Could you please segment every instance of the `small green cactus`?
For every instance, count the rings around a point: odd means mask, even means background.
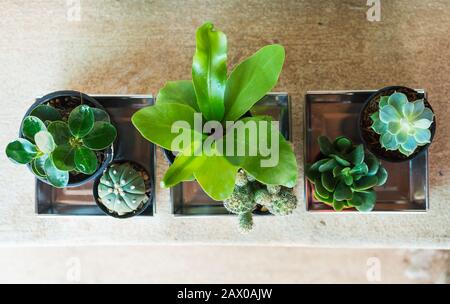
[[[410,102],[404,93],[396,92],[389,96],[382,96],[379,103],[379,110],[370,116],[373,123],[371,127],[376,133],[380,135],[380,140],[381,146],[387,150],[397,150],[405,156],[410,156],[418,147],[430,143],[431,135],[429,128],[433,122],[434,115],[430,108],[425,107],[424,100],[422,99]]]
[[[132,164],[128,163],[123,163],[121,164],[113,164],[106,170],[100,180],[98,187],[98,191],[99,201],[109,210],[113,213],[117,213],[118,215],[122,215],[130,213],[140,209],[149,199],[146,190],[145,178],[140,171],[136,170]]]
[[[250,186],[247,185],[242,187],[236,185],[234,191],[230,197],[224,201],[224,205],[226,209],[232,213],[236,214],[240,214],[252,211],[255,207],[254,196]]]
[[[297,205],[297,199],[295,195],[291,191],[286,189],[282,189],[279,193],[273,195],[271,204],[266,206],[271,213],[275,215],[283,216],[291,214],[296,209]]]
[[[353,207],[360,211],[371,211],[375,205],[376,199],[376,194],[373,188],[384,184],[387,180],[388,174],[385,168],[381,165],[379,160],[372,154],[364,151],[363,145],[354,145],[351,140],[343,136],[336,138],[332,144],[326,136],[321,136],[318,140],[321,152],[324,157],[313,164],[308,164],[305,169],[308,180],[314,184],[314,197],[318,200],[332,206],[336,211],[340,211],[345,208]]]
[[[247,233],[251,231],[253,227],[253,220],[252,213],[250,212],[245,212],[247,213],[243,213],[239,214],[238,218],[239,220],[239,227],[241,232],[243,233]]]

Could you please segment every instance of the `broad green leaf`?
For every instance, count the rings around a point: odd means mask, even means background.
[[[42,177],[46,177],[45,167],[45,163],[49,156],[48,155],[44,155],[40,157],[33,160],[31,164],[32,171],[33,171],[35,175]]]
[[[75,150],[74,155],[74,161],[76,170],[87,175],[88,175],[94,174],[98,167],[98,161],[97,157],[95,153],[89,149],[84,147],[79,147]]]
[[[99,108],[91,108],[93,112],[94,116],[94,120],[95,122],[102,121],[110,123],[111,121],[109,114],[105,111]]]
[[[281,72],[285,57],[285,53],[284,48],[280,45],[269,45],[262,48],[253,55],[241,63],[233,70],[228,79],[225,94],[225,120],[230,121],[235,121],[241,117],[259,100],[276,85]]]
[[[341,181],[337,185],[334,194],[334,199],[338,201],[347,200],[351,200],[353,196],[353,194],[351,188]]]
[[[22,132],[24,136],[30,140],[34,141],[34,137],[38,132],[42,131],[46,131],[47,129],[43,121],[42,122],[39,118],[32,116],[28,116],[23,120],[22,127]]]
[[[94,126],[94,113],[91,107],[85,105],[81,105],[72,110],[69,116],[68,123],[70,131],[72,135],[78,138],[82,138],[90,132]]]
[[[55,142],[53,138],[52,134],[47,131],[41,131],[37,133],[36,134],[34,138],[36,144],[39,150],[46,154],[49,154],[55,150],[56,146]]]
[[[354,196],[358,196],[358,200],[362,202],[360,205],[355,206],[356,209],[361,212],[368,212],[372,211],[375,205],[376,201],[376,195],[375,191],[371,190],[372,191],[360,192],[354,192]]]
[[[185,181],[190,181],[194,180],[194,172],[202,163],[201,159],[197,156],[185,156],[181,154],[178,154],[173,163],[168,169],[165,174],[161,182],[161,187],[165,188],[169,188],[174,186],[179,183]]]
[[[319,137],[318,138],[318,142],[320,149],[321,153],[326,156],[327,156],[333,153],[333,149],[332,144],[327,136],[321,136]]]
[[[194,118],[195,110],[188,106],[181,104],[163,103],[161,104],[157,103],[156,105],[147,107],[138,111],[133,115],[132,120],[133,125],[137,128],[144,138],[168,150],[172,150],[172,144],[182,131],[190,134],[192,139],[194,136],[203,136],[194,130]],[[172,127],[177,122],[184,122],[178,125],[181,130],[172,134]]]
[[[68,124],[62,121],[54,121],[49,124],[47,130],[51,133],[56,144],[57,145],[61,145],[68,144],[72,136],[70,132]]]
[[[52,154],[53,163],[56,168],[63,171],[71,171],[75,169],[75,164],[74,160],[75,154],[75,148],[68,144],[67,144],[56,147]]]
[[[68,185],[69,179],[69,172],[67,171],[59,170],[55,165],[52,159],[52,157],[48,157],[45,163],[44,169],[45,167],[46,176],[48,180],[54,187],[59,188],[63,188]]]
[[[365,190],[370,189],[374,187],[378,184],[378,180],[377,176],[365,176],[367,177],[363,177],[357,181],[354,182],[353,189],[357,191]]]
[[[95,122],[94,126],[90,132],[83,138],[83,145],[92,150],[103,150],[107,148],[112,145],[117,136],[117,131],[115,127],[111,124],[107,122],[103,121]]]
[[[380,167],[377,173],[376,174],[377,180],[378,178],[377,186],[381,186],[385,184],[388,178],[388,174],[387,170],[383,167],[380,166]]]
[[[165,86],[160,90],[157,96],[156,103],[157,104],[169,103],[184,104],[192,108],[197,112],[201,112],[197,104],[197,98],[195,94],[195,90],[192,81],[188,80],[182,80],[180,81],[172,81],[166,82]]]
[[[196,51],[193,59],[192,70],[192,76],[198,105],[206,120],[214,120],[221,121],[224,114],[224,95],[227,79],[227,40],[224,33],[216,30],[212,23],[206,23],[197,29],[196,36]]]
[[[30,116],[34,116],[39,118],[44,123],[48,121],[51,122],[61,120],[62,118],[58,110],[51,106],[47,105],[39,105],[31,111]]]
[[[7,157],[13,162],[19,164],[26,164],[30,163],[33,159],[37,157],[39,152],[38,152],[37,148],[34,144],[29,141],[25,139],[20,138],[12,142],[7,145],[6,152]]]

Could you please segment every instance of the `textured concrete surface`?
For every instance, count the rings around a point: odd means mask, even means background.
[[[427,214],[307,214],[303,200],[295,214],[287,218],[265,217],[256,219],[256,227],[250,235],[242,236],[237,232],[235,218],[202,218],[174,219],[170,214],[168,190],[158,189],[156,218],[123,221],[101,218],[37,218],[34,214],[34,180],[25,167],[14,166],[0,153],[0,245],[29,244],[152,244],[156,243],[235,244],[341,247],[411,247],[450,248],[450,145],[449,136],[450,114],[448,108],[450,65],[450,1],[382,0],[381,22],[367,22],[365,0],[329,1],[173,1],[81,1],[81,21],[72,21],[66,17],[68,10],[67,1],[19,1],[5,0],[0,3],[0,104],[0,151],[16,136],[22,115],[36,96],[60,89],[74,89],[89,93],[156,93],[166,80],[189,79],[195,29],[205,20],[211,20],[229,36],[229,65],[232,66],[267,43],[279,42],[286,47],[287,59],[277,90],[290,92],[293,101],[294,143],[300,165],[303,146],[303,111],[304,95],[307,90],[327,90],[377,88],[394,84],[426,88],[437,116],[438,130],[430,152],[430,187],[431,209]],[[167,169],[162,155],[158,154],[158,177]],[[299,178],[298,196],[303,198],[303,179]]]

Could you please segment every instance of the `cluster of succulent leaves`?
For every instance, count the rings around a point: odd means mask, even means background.
[[[67,186],[69,179],[69,172],[77,172],[89,175],[93,174],[98,168],[98,159],[95,151],[103,150],[109,147],[115,139],[117,134],[115,127],[111,124],[109,116],[105,111],[82,104],[71,111],[68,120],[64,122],[60,113],[56,108],[44,104],[36,107],[22,122],[21,131],[22,137],[8,144],[6,151],[8,158],[16,164],[29,164],[34,174],[39,177],[46,180],[55,187],[60,188]]]
[[[168,82],[159,92],[155,105],[138,111],[131,119],[134,125],[146,139],[168,150],[172,149],[171,144],[178,134],[171,133],[171,127],[175,121],[186,121],[190,127],[187,131],[193,134],[197,132],[194,128],[194,113],[202,113],[205,123],[212,120],[222,122],[239,120],[263,97],[276,85],[284,63],[285,51],[281,45],[267,45],[235,67],[228,76],[227,69],[227,40],[225,34],[219,31],[209,22],[196,29],[196,49],[192,66],[192,80]],[[267,184],[277,184],[292,188],[297,182],[297,165],[295,156],[290,145],[278,131],[277,138],[270,139],[279,141],[279,164],[274,167],[260,167],[260,161],[269,157],[263,155],[236,157],[222,155],[216,147],[212,147],[213,156],[202,155],[196,156],[185,151],[176,151],[177,157],[166,173],[161,183],[163,187],[171,187],[181,182],[197,180],[205,192],[215,200],[224,200],[233,193],[237,170],[242,168],[261,182]],[[252,121],[270,120],[270,117],[255,116],[241,119],[245,122]],[[202,143],[194,142],[197,136],[193,136],[192,146],[201,146]],[[207,138],[207,134],[200,134],[199,138],[204,142]],[[248,146],[248,142],[242,143]]]
[[[381,96],[379,103],[379,110],[370,116],[373,122],[372,128],[376,133],[380,135],[380,145],[387,150],[397,150],[405,156],[410,156],[418,147],[430,143],[431,135],[429,128],[433,122],[434,116],[433,112],[427,107],[426,108],[423,99],[410,102],[405,94],[400,92],[396,92],[389,96]]]
[[[370,211],[374,208],[376,201],[376,193],[373,187],[384,185],[388,177],[388,173],[377,158],[371,152],[365,152],[363,145],[354,145],[352,141],[348,138],[343,136],[336,138],[333,143],[326,136],[322,136],[318,138],[321,153],[323,157],[313,164],[307,164],[305,169],[308,180],[314,184],[314,196],[317,200],[332,206],[337,211],[353,207],[360,211],[366,212]]]
[[[144,203],[148,201],[148,197],[146,193],[145,177],[129,163],[124,163],[120,164],[113,164],[105,171],[100,180],[98,187],[98,194],[102,204],[107,207],[107,209],[120,215],[130,213],[139,209]]]
[[[237,174],[234,190],[230,197],[224,200],[224,207],[231,213],[238,215],[239,227],[242,233],[248,233],[253,227],[253,218],[252,211],[255,210],[258,205],[263,208],[267,209],[271,214],[283,216],[291,214],[297,206],[297,198],[293,193],[292,189],[277,185],[265,185],[257,181],[253,176],[246,174],[244,170],[239,170]]]

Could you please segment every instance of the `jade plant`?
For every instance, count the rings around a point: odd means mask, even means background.
[[[118,214],[119,216],[133,212],[140,209],[149,199],[146,187],[146,176],[141,172],[134,168],[133,164],[127,163],[123,163],[121,164],[113,164],[103,174],[98,185],[98,200],[112,213]]]
[[[320,136],[318,140],[320,148],[321,156],[319,160],[312,164],[308,164],[305,169],[307,178],[314,186],[314,198],[319,201],[332,206],[336,211],[340,211],[346,208],[355,208],[359,211],[365,212],[370,211],[374,208],[376,201],[376,194],[374,187],[384,185],[388,177],[388,173],[377,158],[371,152],[365,152],[363,145],[354,145],[350,139],[344,136],[338,137],[332,142],[326,136]]]
[[[132,121],[134,125],[146,139],[178,155],[162,179],[161,186],[168,188],[184,181],[196,180],[207,194],[215,200],[220,201],[228,198],[233,194],[237,172],[241,168],[250,174],[258,181],[265,184],[292,187],[297,183],[297,165],[295,156],[290,145],[275,127],[272,127],[271,118],[262,116],[244,117],[250,109],[276,85],[285,59],[285,52],[283,47],[277,44],[265,46],[239,64],[228,74],[227,69],[227,39],[224,33],[218,30],[210,23],[205,23],[196,31],[196,49],[192,65],[192,80],[170,81],[160,90],[155,105],[140,110],[132,116]],[[261,128],[259,122],[268,121],[272,142],[279,144],[279,160],[277,166],[260,166],[261,161],[266,160],[270,157],[259,151],[254,155],[228,155],[219,149],[228,139],[223,135],[211,134],[212,130],[206,127],[213,121],[225,126],[229,122],[255,123],[258,133],[267,132]],[[173,131],[174,124],[180,121],[185,122],[177,129],[192,135],[192,139],[183,147],[173,147],[173,142],[177,140],[179,133]],[[209,153],[191,153],[199,147],[203,147],[209,143]],[[247,137],[238,143],[246,149],[252,144]],[[200,131],[197,127],[195,117],[201,117]]]
[[[379,110],[370,116],[373,123],[371,127],[376,133],[380,135],[380,145],[387,150],[399,151],[402,155],[409,156],[414,153],[418,147],[423,146],[430,143],[431,136],[430,127],[433,123],[434,115],[432,111],[427,106],[426,108],[423,99],[410,102],[405,94],[400,92],[396,92],[389,96],[382,96],[379,103]]]
[[[94,174],[98,167],[98,157],[96,153],[109,147],[115,140],[117,133],[116,129],[110,122],[109,116],[105,111],[82,104],[71,111],[68,119],[64,120],[58,110],[48,105],[41,105],[35,108],[22,122],[21,131],[22,137],[8,144],[6,151],[8,158],[16,164],[29,164],[32,171],[35,175],[47,181],[54,187],[62,188],[68,185],[70,173],[82,173],[88,175]]]
[[[291,214],[297,206],[297,199],[292,189],[278,185],[265,185],[257,181],[253,176],[246,174],[244,170],[239,170],[237,176],[234,190],[230,197],[224,200],[224,207],[231,213],[238,215],[239,227],[243,233],[249,232],[253,227],[253,219],[252,212],[258,207],[266,209],[272,214],[282,216]]]

